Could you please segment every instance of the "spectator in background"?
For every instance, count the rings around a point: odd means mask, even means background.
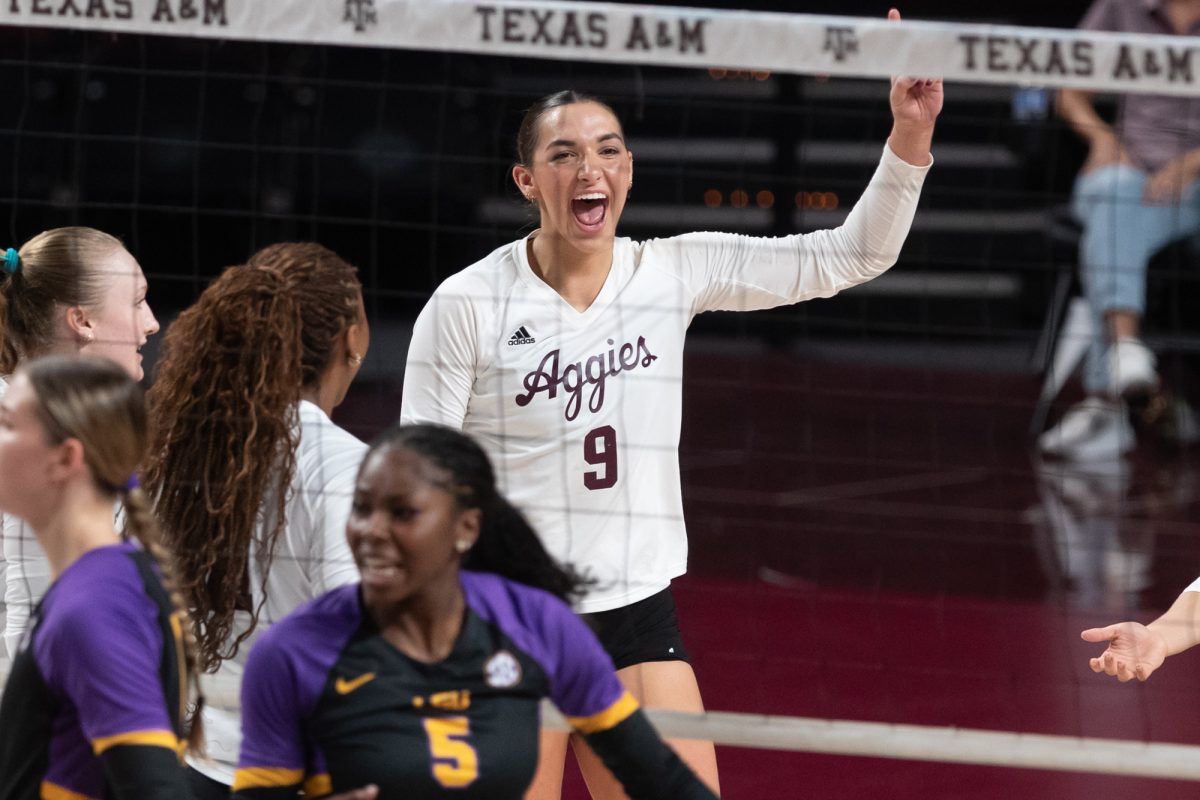
[[[1073,212],[1084,226],[1080,252],[1081,278],[1094,323],[1084,382],[1087,398],[1067,412],[1058,424],[1041,435],[1038,446],[1045,453],[1078,460],[1112,459],[1126,453],[1136,444],[1123,401],[1156,391],[1159,383],[1154,357],[1139,337],[1144,308],[1147,265],[1155,251],[1200,229],[1200,99],[1134,94],[1121,97],[1115,125],[1108,124],[1097,114],[1089,92],[1064,88],[1058,98],[1058,113],[1087,144],[1090,151],[1076,182],[1072,200]],[[1200,35],[1200,0],[1095,0],[1079,27],[1086,30],[1190,36]]]

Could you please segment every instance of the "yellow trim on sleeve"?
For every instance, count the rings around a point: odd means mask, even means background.
[[[112,747],[123,745],[148,746],[164,747],[178,754],[179,749],[179,740],[173,732],[160,730],[149,730],[123,733],[107,737],[103,737],[92,740],[93,751],[96,755],[100,755]]]
[[[329,774],[322,773],[309,777],[304,783],[304,791],[307,797],[321,797],[327,795],[332,794],[333,790],[331,778]]]
[[[255,767],[253,768],[239,768],[235,773],[232,789],[236,792],[245,789],[286,787],[300,784],[304,778],[304,769]]]
[[[639,707],[637,702],[629,692],[625,691],[610,707],[594,715],[585,717],[566,717],[571,727],[582,733],[587,734],[599,732],[611,729],[632,715]]]
[[[51,782],[47,781],[43,781],[40,787],[40,796],[41,800],[98,800],[95,798],[74,792]]]

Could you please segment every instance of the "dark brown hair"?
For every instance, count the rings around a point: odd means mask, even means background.
[[[247,265],[226,269],[168,329],[153,386],[148,395],[152,434],[144,484],[156,500],[156,512],[165,535],[179,555],[182,581],[197,618],[204,668],[211,669],[236,654],[239,646],[254,631],[261,607],[238,606],[249,597],[249,557],[259,518],[270,520],[273,527],[263,532],[258,556],[264,583],[278,538],[284,527],[298,441],[297,406],[303,389],[316,386],[329,363],[337,337],[361,316],[361,287],[355,269],[331,251],[311,242],[272,245],[253,256]],[[252,623],[226,647],[238,607],[251,611]],[[275,508],[261,508],[270,488],[276,488]]]
[[[608,110],[621,126],[621,122],[619,117],[609,104],[591,95],[568,89],[548,95],[538,100],[526,110],[519,127],[516,139],[516,156],[518,165],[529,167],[532,163],[539,133],[538,126],[542,117],[548,112],[556,108],[577,103],[589,102],[597,104]]]
[[[144,492],[129,482],[145,455],[148,441],[147,416],[142,389],[119,366],[104,359],[59,355],[37,358],[22,367],[36,398],[35,410],[50,442],[57,443],[73,438],[81,441],[85,461],[97,486],[106,493],[122,498],[127,530],[156,561],[179,624],[183,648],[183,662],[178,667],[185,672],[195,693],[190,723],[183,712],[179,723],[189,726],[187,741],[192,750],[199,750],[203,737],[200,715],[204,700],[199,685],[198,645],[189,610],[180,589],[176,560],[162,543],[159,528]],[[179,702],[188,703],[186,695]]]
[[[0,357],[0,374],[11,374],[21,360],[49,352],[54,342],[56,308],[94,305],[100,301],[105,284],[104,275],[95,265],[123,248],[122,242],[110,235],[88,227],[62,227],[40,233],[19,249],[20,267],[10,274],[0,272]]]

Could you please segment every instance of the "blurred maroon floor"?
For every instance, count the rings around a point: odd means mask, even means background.
[[[1079,629],[1127,618],[1152,620],[1200,570],[1196,483],[1189,454],[1146,443],[1127,463],[1080,468],[1033,464],[1024,439],[1035,387],[1032,377],[990,372],[839,363],[786,355],[724,355],[701,351],[689,354],[681,457],[691,546],[690,574],[676,584],[680,615],[707,704],[721,710],[1200,744],[1200,652],[1173,659],[1146,685],[1124,685],[1091,673],[1085,660],[1098,649],[1079,641]],[[1151,800],[1197,796],[1200,786],[1180,782],[721,748],[719,756],[725,798],[820,797],[1101,800],[1130,797]],[[357,393],[342,416],[368,427],[394,421],[398,402],[391,392]],[[587,798],[577,776],[569,776],[567,798]]]

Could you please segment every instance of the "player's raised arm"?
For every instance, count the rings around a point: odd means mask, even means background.
[[[943,80],[930,78],[893,77],[889,96],[894,122],[888,143],[895,154],[908,163],[917,166],[925,166],[932,163],[930,151],[934,126],[943,106]],[[901,13],[893,7],[888,14],[888,19],[899,23]]]

